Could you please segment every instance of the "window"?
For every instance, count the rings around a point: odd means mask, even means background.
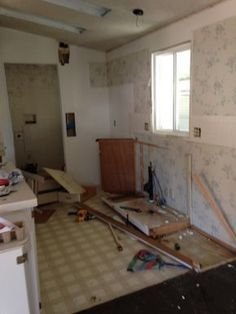
[[[180,133],[189,132],[189,119],[190,97],[190,56],[191,58],[190,44],[185,44],[168,50],[152,53],[152,91],[154,122],[154,131],[161,132]]]

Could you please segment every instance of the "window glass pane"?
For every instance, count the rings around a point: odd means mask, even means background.
[[[185,131],[185,132],[189,131],[189,114],[190,92],[190,50],[184,50],[186,51],[177,52],[176,55],[176,106],[175,110],[176,116],[176,129],[179,131]]]
[[[155,75],[155,103],[156,109],[155,114],[156,124],[156,128],[160,130],[173,130],[173,53],[169,53],[167,54],[157,55],[155,58],[155,67],[154,71]]]

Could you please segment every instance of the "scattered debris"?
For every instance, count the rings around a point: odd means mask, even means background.
[[[185,300],[186,299],[184,295],[182,295],[182,299]]]
[[[95,218],[95,216],[87,211],[86,209],[80,208],[77,212],[77,216],[75,221],[79,223],[90,220]]]
[[[174,247],[176,251],[180,250],[180,245],[177,243],[175,243]]]
[[[198,284],[197,282],[196,287],[198,287],[199,289],[200,285],[199,282]]]
[[[165,220],[165,223],[168,224],[170,222],[167,220]]]
[[[194,235],[194,232],[188,229],[187,232],[189,235]]]
[[[181,310],[181,307],[179,305],[177,306],[178,310]]]
[[[191,258],[176,251],[168,246],[164,244],[164,240],[163,242],[155,240],[143,234],[139,231],[135,229],[130,227],[130,226],[115,220],[101,212],[85,204],[75,203],[74,206],[79,208],[83,208],[87,209],[90,213],[94,214],[98,219],[106,223],[110,223],[114,227],[121,231],[134,237],[141,242],[155,250],[173,259],[178,263],[182,263],[183,267],[193,269],[196,271],[200,271],[200,265],[198,261]]]
[[[182,234],[181,236],[180,234],[178,238],[180,239],[178,240],[180,240],[184,239],[183,238]]]
[[[231,264],[227,264],[228,268],[233,268],[235,267]]]
[[[96,296],[92,296],[90,299],[91,302],[96,302],[97,298]]]

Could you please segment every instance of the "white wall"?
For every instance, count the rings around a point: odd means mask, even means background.
[[[103,52],[71,46],[70,64],[64,66],[58,65],[62,108],[62,116],[65,159],[68,171],[81,183],[88,183],[99,184],[99,158],[95,139],[99,137],[105,137],[109,136],[109,114],[108,93],[107,88],[91,88],[89,82],[89,62],[105,62],[105,55]],[[0,28],[0,79],[1,83],[0,92],[0,128],[2,129],[6,150],[7,159],[14,160],[14,148],[6,85],[4,69],[4,62],[13,63],[46,64],[58,64],[57,41],[52,39],[4,28]],[[64,112],[75,112],[76,118],[77,136],[73,138],[66,137]]]

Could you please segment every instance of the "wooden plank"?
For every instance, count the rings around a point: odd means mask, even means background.
[[[213,210],[216,216],[222,224],[224,228],[230,237],[236,242],[236,235],[234,231],[227,220],[225,216],[217,204],[208,188],[207,187],[198,175],[194,175],[192,176],[193,180],[198,187],[201,192],[210,206]]]
[[[186,228],[190,227],[190,222],[187,218],[186,220],[182,220],[174,222],[169,223],[165,225],[162,225],[156,228],[151,229],[150,232],[150,236],[154,238],[158,237],[159,236],[170,234],[180,230],[186,229]]]
[[[144,162],[143,149],[143,145],[142,143],[138,143],[140,144],[140,173],[141,189],[139,190],[143,191],[144,185]]]
[[[175,251],[157,240],[152,239],[130,226],[119,222],[108,216],[84,204],[77,203],[74,205],[80,208],[82,207],[85,209],[89,212],[93,214],[100,220],[106,223],[107,224],[111,224],[111,225],[119,230],[124,232],[134,237],[141,242],[163,254],[180,263],[186,266],[187,268],[197,270],[195,271],[200,271],[200,264],[196,261],[195,261],[188,257],[183,255],[179,252]]]
[[[140,194],[138,193],[136,194],[126,194],[115,196],[106,197],[107,200],[110,201],[114,203],[118,203],[126,201],[131,200],[138,198],[144,198],[144,194],[140,193]]]
[[[236,254],[236,248],[223,241],[218,239],[199,228],[193,225],[192,224],[191,229],[192,229],[196,231],[204,236],[209,239],[233,253]]]
[[[136,140],[137,145],[138,144],[145,145],[151,147],[159,148],[164,149],[169,149],[166,147],[155,144],[142,141],[138,140]]]
[[[71,194],[81,194],[85,192],[85,189],[80,185],[68,174],[63,171],[54,169],[44,168],[45,171],[56,181],[66,190]]]

